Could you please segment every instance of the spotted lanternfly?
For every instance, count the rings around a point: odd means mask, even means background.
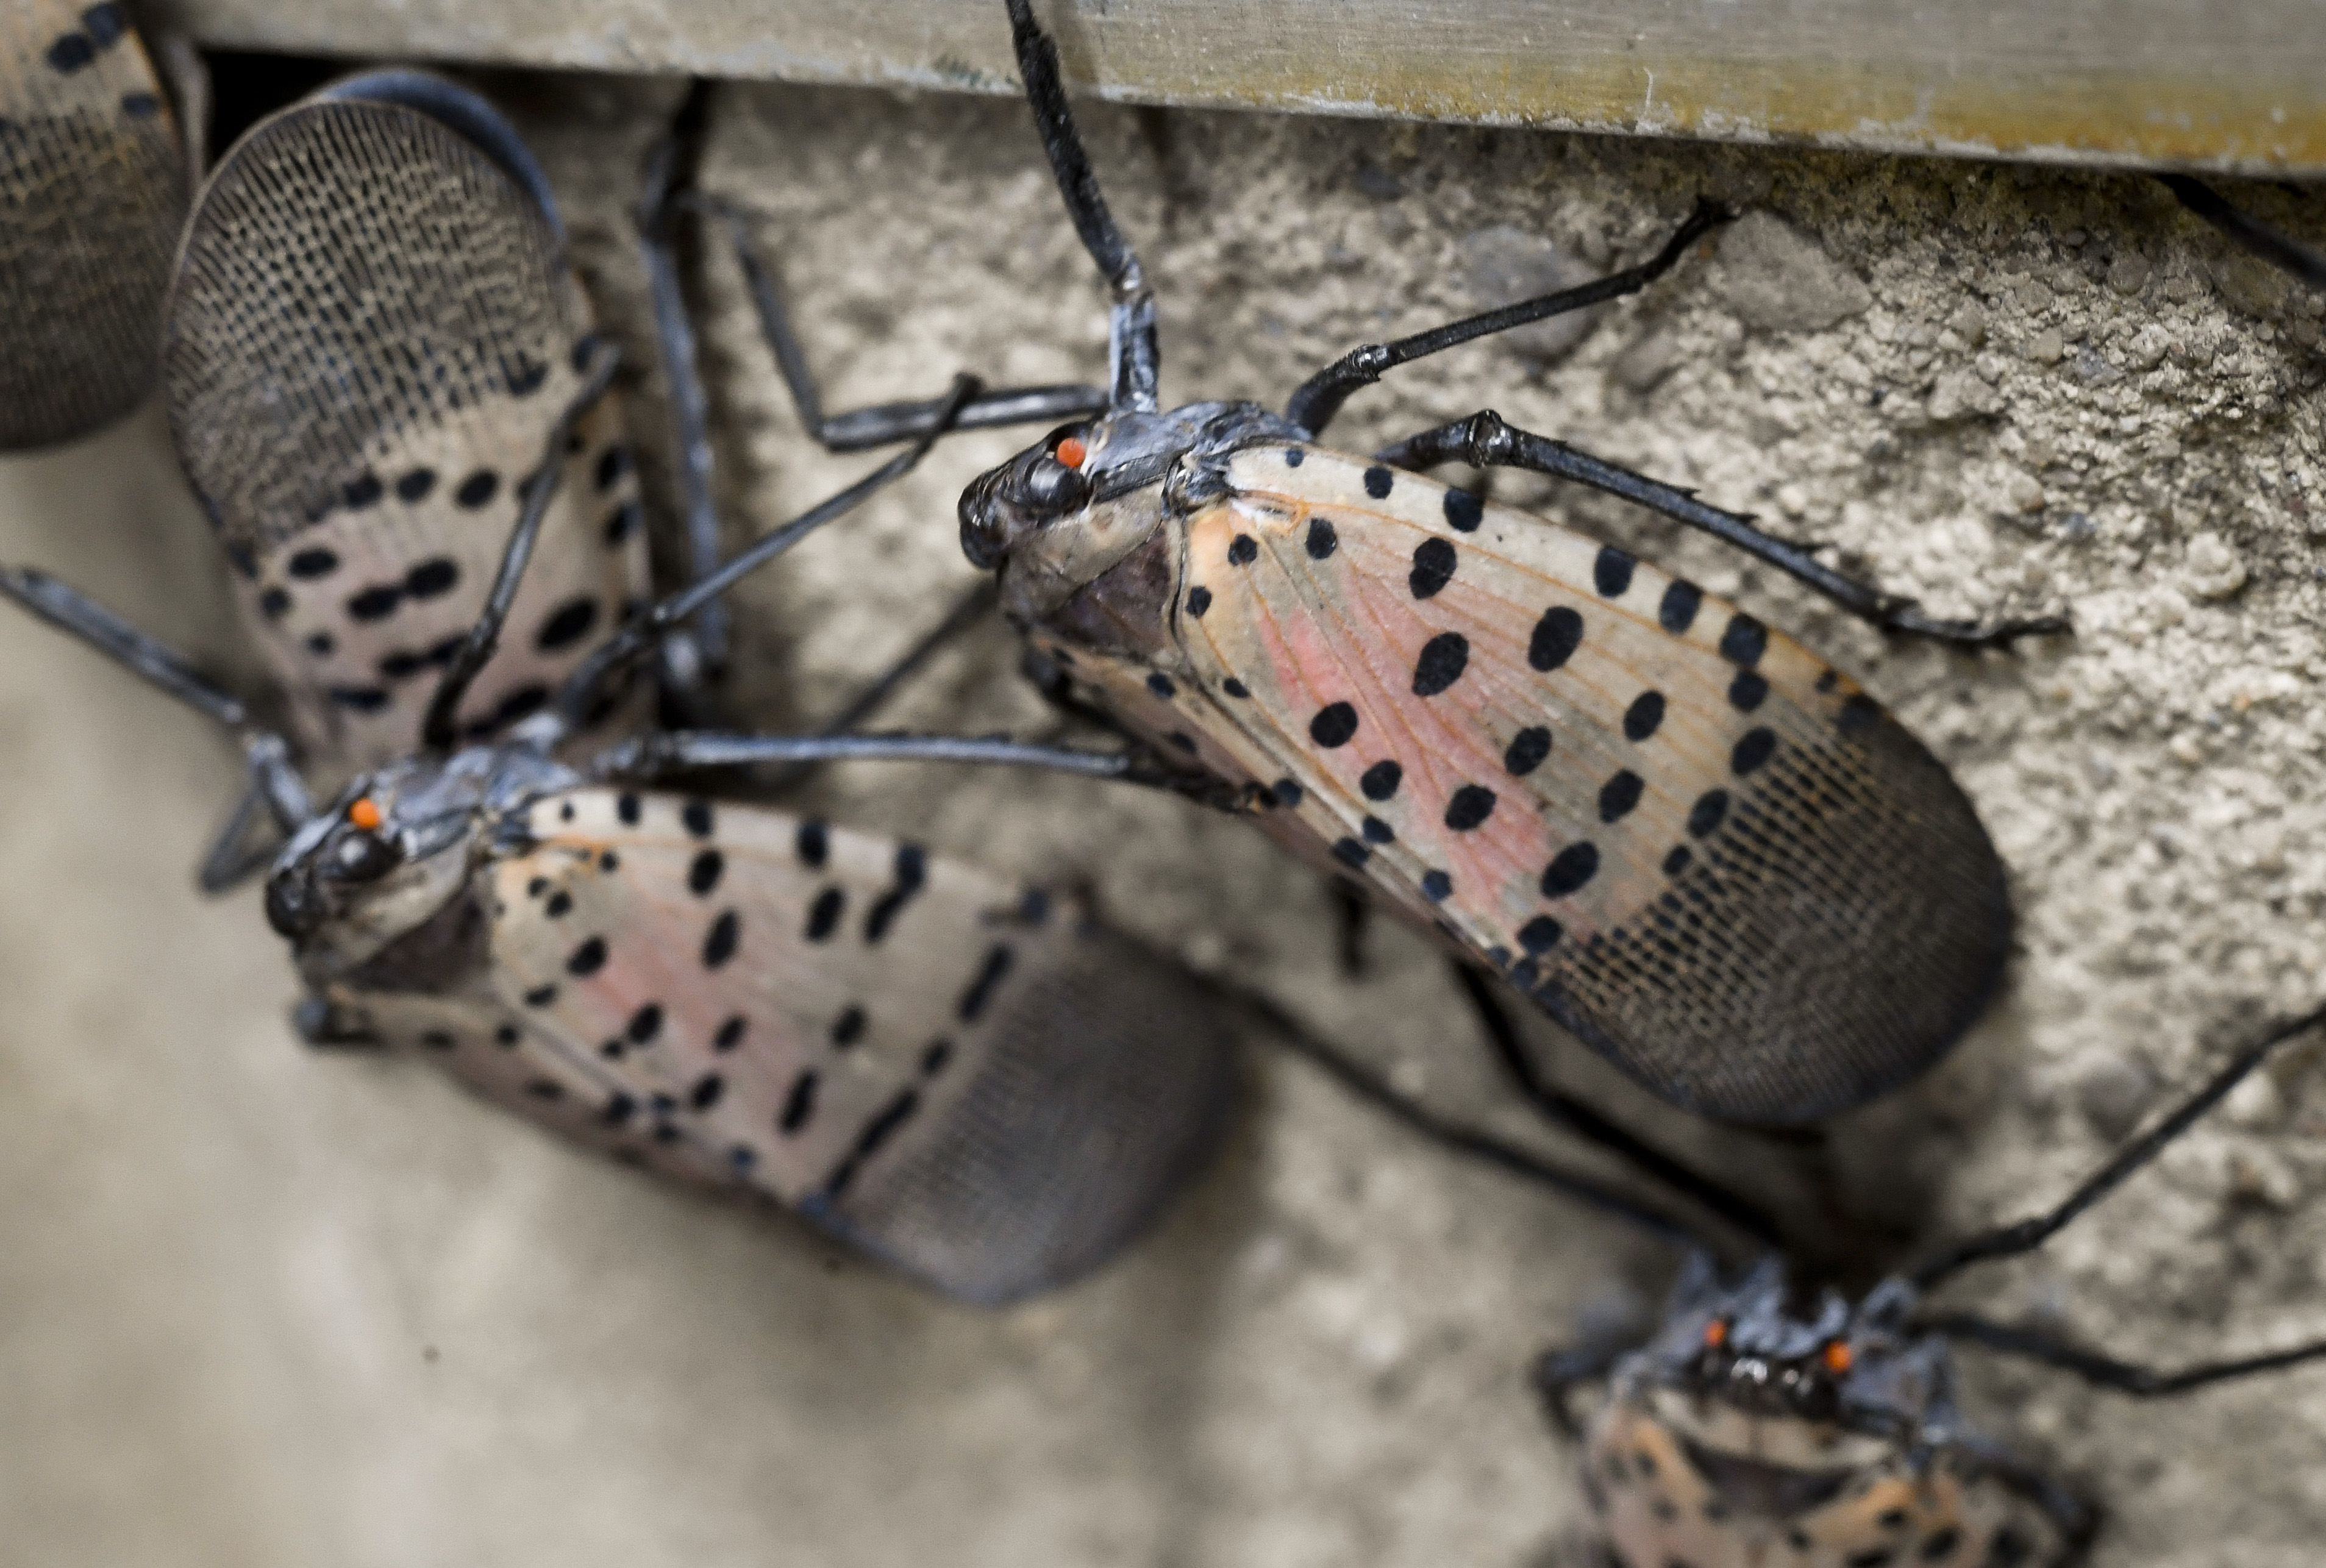
[[[82,436],[124,415],[144,396],[153,379],[157,330],[172,250],[187,206],[188,167],[174,115],[126,11],[116,4],[81,5],[75,0],[0,0],[0,452],[42,447]]]
[[[1364,459],[1315,441],[1345,395],[1400,360],[1645,286],[1723,216],[1703,208],[1651,263],[1598,283],[1348,357],[1300,388],[1282,417],[1244,402],[1158,410],[1153,298],[1099,194],[1059,88],[1056,52],[1022,0],[1009,0],[1019,60],[1045,144],[1078,229],[1114,290],[1112,405],[980,478],[961,501],[963,543],[974,563],[1000,569],[1004,606],[1078,696],[1253,811],[1271,836],[1492,966],[1600,1052],[1673,1102],[1728,1119],[1801,1123],[1861,1103],[1927,1069],[1970,1024],[1996,987],[2011,932],[2004,873],[1987,836],[1947,771],[1849,679],[1754,617],[1619,550],[1412,471],[1454,459],[1528,467],[1594,484],[1721,534],[1886,626],[1977,644],[2062,626],[2045,621],[1981,630],[1934,622],[1687,495],[1479,413]]]
[[[480,1094],[568,1135],[689,1180],[766,1193],[956,1295],[1000,1301],[1078,1276],[1119,1248],[1199,1154],[1225,1098],[1228,1036],[1186,978],[1061,901],[923,849],[781,812],[665,793],[591,787],[531,748],[511,747],[391,766],[361,780],[358,796],[304,827],[268,884],[268,916],[294,943],[304,979],[341,1023],[430,1056]]]
[[[2326,1357],[2326,1341],[2164,1373],[1968,1313],[1924,1312],[1924,1298],[1968,1264],[2031,1251],[2146,1162],[2285,1041],[2317,1028],[2326,1009],[2279,1028],[2243,1053],[2172,1115],[2117,1155],[2048,1214],[1957,1243],[1853,1303],[1829,1290],[1813,1295],[1792,1288],[1782,1262],[1767,1258],[1730,1285],[1701,1252],[1684,1267],[1658,1331],[1642,1348],[1604,1347],[1545,1356],[1535,1377],[1553,1420],[1583,1445],[1583,1491],[1593,1517],[1585,1558],[1598,1568],[2006,1568],[2079,1562],[2098,1527],[2098,1510],[1977,1432],[1955,1406],[1953,1348],[1970,1343],[2065,1369],[2103,1387],[2139,1396],[2163,1396]],[[1575,1410],[1577,1395],[1596,1386],[1605,1396],[1586,1421]]]
[[[354,77],[255,126],[223,159],[196,199],[168,298],[162,366],[171,428],[184,467],[231,563],[245,621],[283,689],[304,756],[340,775],[412,753],[432,691],[479,613],[505,542],[529,488],[543,482],[543,437],[581,385],[591,309],[570,269],[564,229],[543,174],[513,130],[483,99],[439,78],[399,70]],[[565,675],[647,598],[647,542],[619,399],[609,394],[581,416],[556,463],[563,472],[502,645],[455,716],[465,737],[493,735],[544,706]],[[282,309],[293,300],[327,302],[329,308]]]

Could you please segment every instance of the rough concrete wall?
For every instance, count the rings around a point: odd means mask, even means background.
[[[1301,1067],[1256,1049],[1246,1114],[1223,1159],[1150,1242],[1086,1285],[998,1317],[935,1303],[783,1223],[698,1204],[563,1150],[467,1102],[420,1066],[302,1054],[278,1022],[291,983],[250,895],[203,907],[183,873],[234,773],[217,740],[44,632],[3,619],[2,1011],[0,1494],[14,1540],[42,1561],[242,1563],[1538,1564],[1581,1509],[1568,1454],[1543,1431],[1521,1377],[1539,1348],[1648,1309],[1672,1260],[1619,1228],[1415,1146]],[[1335,436],[1355,449],[1484,406],[1749,510],[1948,613],[2069,609],[2078,635],[2001,658],[1886,643],[1763,571],[1611,503],[1503,476],[1493,492],[1678,565],[1855,669],[1958,769],[2012,865],[2024,948],[2004,1001],[1940,1072],[1805,1155],[1661,1117],[1545,1025],[1535,1034],[1564,1080],[1772,1193],[1861,1271],[2058,1192],[2241,1029],[2318,994],[2326,825],[2316,794],[2321,413],[2318,305],[2233,255],[2140,180],[1337,122],[1092,110],[1093,155],[1161,292],[1168,394],[1277,398],[1343,348],[1471,311],[1502,283],[1637,258],[1707,189],[1756,212],[1665,283],[1570,333],[1462,349],[1360,396]],[[956,366],[1019,381],[1101,375],[1103,311],[1019,109],[994,101],[755,87],[721,95],[705,181],[758,214],[833,407],[934,391]],[[808,796],[849,820],[1092,887],[1116,919],[1196,963],[1265,987],[1448,1109],[1539,1137],[1500,1093],[1434,957],[1378,925],[1362,983],[1338,977],[1329,898],[1250,830],[1175,803],[1071,782],[863,766],[817,782]],[[2037,1261],[1966,1280],[1960,1299],[2167,1362],[2319,1332],[2326,1107],[2301,1051]],[[1971,1408],[1992,1433],[2110,1508],[2099,1563],[2291,1567],[2326,1536],[2326,1375],[2314,1371],[2148,1406],[1974,1359]],[[1007,434],[960,438],[865,514],[794,554],[742,596],[740,704],[770,725],[828,710],[973,580],[953,542],[959,487],[1019,444]],[[69,454],[0,467],[0,548],[73,573],[171,634],[230,647],[195,522],[170,492],[151,419]],[[513,78],[493,81],[550,163],[603,311],[640,367],[651,354],[624,206],[674,84]],[[724,259],[699,268],[724,496],[738,538],[793,515],[870,466],[805,444]],[[1015,681],[1009,638],[988,627],[915,690],[897,721],[1035,733],[1056,722]],[[658,482],[657,385],[643,377],[633,414]]]

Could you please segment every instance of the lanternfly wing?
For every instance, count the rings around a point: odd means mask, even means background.
[[[1953,1449],[1911,1457],[1894,1443],[1875,1457],[1846,1462],[1830,1433],[1795,1420],[1735,1418],[1759,1429],[1739,1450],[1748,1460],[1689,1443],[1637,1402],[1612,1400],[1595,1419],[1586,1446],[1585,1488],[1598,1537],[1618,1563],[1687,1563],[1695,1568],[1864,1568],[1875,1563],[1971,1568],[2037,1561],[2032,1548],[2048,1532],[2036,1516],[1971,1457]],[[1865,1447],[1874,1440],[1842,1436],[1843,1447]]]
[[[154,379],[154,348],[170,259],[187,201],[185,165],[172,113],[125,10],[112,3],[88,5],[66,0],[0,0],[0,451],[44,446],[85,434],[128,412]]]
[[[1762,1122],[1807,1121],[1863,1101],[1925,1069],[1968,1024],[1995,985],[2008,943],[2008,911],[2000,863],[1968,804],[1940,765],[1849,682],[1788,639],[1685,582],[1539,517],[1315,447],[1247,449],[1229,460],[1230,495],[1186,521],[1176,625],[1197,690],[1148,682],[1171,712],[1145,718],[1168,745],[1277,786],[1273,823],[1490,961],[1579,1035],[1670,1099],[1718,1117]]]
[[[532,1024],[522,1008],[505,1007],[495,995],[438,996],[419,992],[374,992],[350,998],[372,1037],[433,1062],[478,1095],[564,1137],[675,1179],[713,1187],[733,1186],[738,1179],[732,1164],[705,1144],[658,1130],[647,1117],[608,1115],[607,1108],[620,1081],[616,1072],[571,1049],[560,1035]]]
[[[530,807],[530,848],[490,868],[492,985],[525,1028],[596,1075],[600,1121],[699,1149],[746,1182],[957,1294],[992,1302],[1053,1285],[1096,1265],[1144,1223],[1208,1140],[1226,1094],[1228,1041],[1222,1023],[1197,987],[1071,909],[908,846],[757,809],[587,789],[548,797]]]
[[[377,765],[413,750],[435,677],[479,611],[551,427],[581,385],[574,355],[591,316],[546,216],[482,151],[434,119],[401,106],[328,100],[291,108],[241,141],[207,183],[191,218],[170,303],[164,363],[173,436],[237,571],[247,618],[288,691],[310,747],[349,767]],[[618,402],[609,396],[581,423],[498,654],[467,697],[461,714],[471,738],[492,733],[544,704],[562,678],[645,594],[646,542]]]

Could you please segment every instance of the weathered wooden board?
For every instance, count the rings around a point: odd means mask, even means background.
[[[2326,30],[2314,0],[1050,0],[1042,9],[1060,32],[1070,77],[1104,97],[1130,100],[2076,162],[2194,165],[2258,172],[2326,172]],[[1016,82],[1000,5],[975,0],[162,0],[163,9],[206,42],[245,48],[1005,92]]]

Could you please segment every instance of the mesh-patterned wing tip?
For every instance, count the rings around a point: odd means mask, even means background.
[[[1782,754],[1763,792],[1739,802],[1721,853],[1709,852],[1636,921],[1595,938],[1586,954],[1537,996],[1557,1019],[1663,1099],[1715,1119],[1763,1127],[1797,1126],[1828,1118],[1900,1088],[1938,1064],[1979,1017],[2001,985],[2014,931],[2006,875],[1991,840],[1953,777],[1901,724],[1865,703],[1856,732],[1830,752]],[[1658,969],[1659,956],[1684,949],[1692,955],[1685,990]]]
[[[1143,1232],[1200,1164],[1223,1128],[1232,1097],[1233,1037],[1223,1009],[1193,977],[1116,934],[1091,927],[1062,961],[1011,991],[976,1079],[948,1114],[944,1127],[907,1157],[871,1170],[838,1202],[811,1201],[803,1211],[838,1234],[955,1297],[998,1307],[1073,1281],[1107,1262]]]

